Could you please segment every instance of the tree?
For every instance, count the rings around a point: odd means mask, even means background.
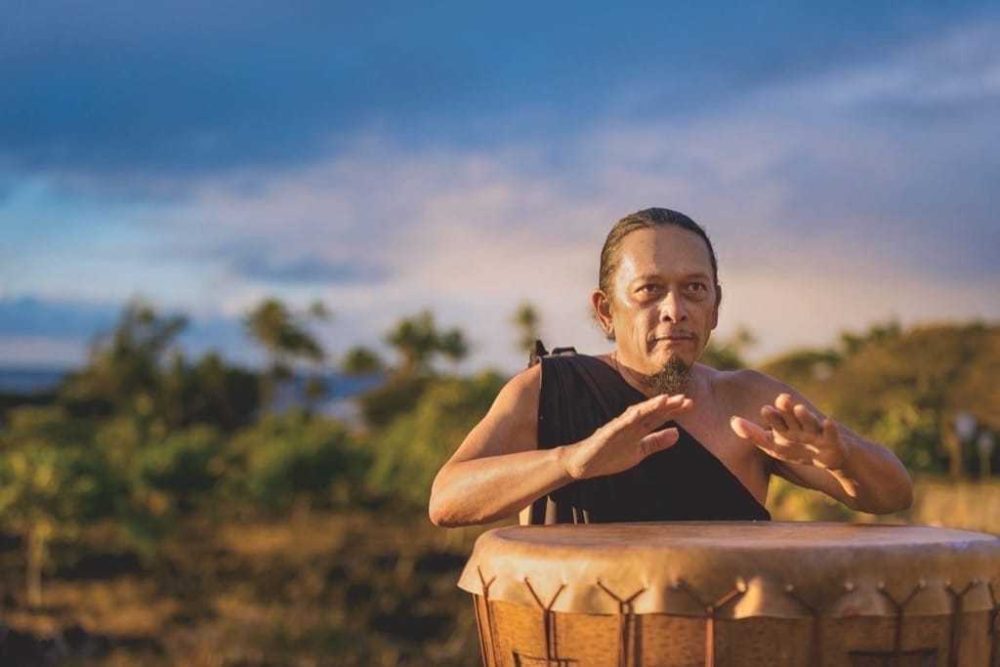
[[[430,372],[432,360],[439,355],[455,362],[461,361],[467,355],[468,347],[462,332],[457,327],[444,332],[439,330],[430,311],[425,310],[412,317],[402,319],[386,336],[386,342],[398,352],[401,358],[401,363],[396,370],[397,375],[413,376]]]
[[[871,325],[867,331],[859,335],[851,332],[842,332],[840,336],[841,349],[845,355],[849,356],[858,352],[864,346],[870,344],[879,344],[894,340],[900,337],[902,331],[899,322],[895,320],[890,320],[883,324],[878,323]]]
[[[0,433],[0,518],[5,528],[23,536],[26,547],[26,579],[29,604],[37,607],[42,601],[42,574],[48,559],[50,542],[57,537],[72,537],[86,524],[110,515],[115,511],[118,500],[125,495],[123,481],[93,441],[93,427],[88,421],[71,418],[61,407],[17,408],[8,413],[9,427]]]
[[[391,370],[383,383],[362,395],[359,400],[360,409],[368,426],[381,427],[387,425],[397,416],[412,409],[426,388],[432,385],[436,376],[433,370],[433,361],[438,357],[443,357],[457,363],[467,355],[468,347],[463,333],[457,327],[446,331],[439,330],[431,313],[425,310],[414,316],[402,319],[386,334],[385,341],[398,352],[400,363]]]
[[[217,426],[225,432],[229,432],[246,425],[250,422],[260,403],[259,388],[256,374],[241,368],[228,366],[216,352],[208,352],[189,371],[193,376],[196,389],[187,408],[184,427],[195,423],[205,423]]]
[[[226,452],[218,432],[210,426],[202,425],[172,433],[141,448],[135,462],[135,477],[139,495],[158,494],[165,505],[169,502],[169,509],[183,513],[191,511],[198,506],[198,500],[210,492],[226,470]]]
[[[842,333],[840,350],[800,350],[762,365],[762,370],[796,386],[823,410],[862,434],[892,448],[907,466],[918,471],[941,472],[947,469],[957,478],[974,465],[973,453],[965,450],[954,432],[954,416],[959,412],[969,412],[984,429],[1000,431],[1000,396],[995,379],[1000,372],[1000,326],[977,323],[920,326],[904,331],[893,325],[876,325],[863,334]]]
[[[194,423],[211,423],[229,432],[245,424],[257,409],[258,399],[255,375],[247,371],[227,366],[217,353],[211,352],[192,364],[175,342],[188,320],[182,315],[161,316],[149,303],[134,299],[126,305],[118,322],[112,330],[99,336],[91,348],[87,364],[64,381],[58,392],[59,401],[74,415],[112,416],[131,415],[152,424],[157,423],[167,430],[184,428]]]
[[[443,378],[431,383],[418,398],[413,408],[396,415],[390,425],[378,435],[368,479],[373,490],[402,504],[414,507],[425,507],[434,476],[462,440],[489,409],[504,383],[504,378],[493,372],[487,371],[470,378]]]
[[[807,348],[792,350],[766,362],[761,370],[795,387],[804,389],[817,382],[821,382],[831,377],[843,358],[841,354],[833,349],[814,349]]]
[[[173,346],[176,338],[188,324],[184,316],[160,316],[150,304],[140,299],[134,299],[127,303],[118,323],[111,332],[99,336],[91,347],[87,365],[79,372],[69,376],[60,391],[60,398],[78,413],[105,414],[127,412],[149,412],[154,404],[159,393],[161,378],[161,365],[164,354]]]
[[[330,314],[321,302],[314,302],[304,315],[296,315],[280,300],[269,297],[245,314],[244,323],[250,337],[264,347],[269,357],[269,370],[263,377],[262,387],[263,404],[273,406],[280,383],[292,377],[294,364],[298,361],[304,361],[319,365],[325,358],[325,352],[316,339],[307,331],[306,322],[310,320],[326,320],[330,318]]]
[[[375,352],[368,348],[363,346],[357,346],[352,348],[346,353],[342,362],[341,367],[344,373],[351,376],[363,376],[375,374],[384,371],[384,363],[380,357]]]
[[[535,341],[539,339],[540,335],[539,330],[539,316],[537,310],[530,302],[524,301],[517,308],[512,317],[512,321],[518,333],[517,342],[517,349],[526,355],[530,355],[534,349]]]
[[[369,467],[370,453],[356,445],[354,438],[341,423],[330,419],[310,419],[303,412],[294,410],[278,415],[268,415],[256,424],[240,432],[232,444],[235,464],[241,472],[230,479],[230,492],[241,498],[248,498],[265,511],[286,510],[298,500],[328,506],[352,502],[361,490],[365,470]]]

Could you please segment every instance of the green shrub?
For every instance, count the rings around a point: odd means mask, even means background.
[[[72,418],[62,408],[14,408],[8,413],[9,427],[0,432],[0,527],[23,536],[27,548],[26,559],[29,598],[32,604],[40,604],[42,571],[48,559],[48,546],[53,538],[73,539],[84,525],[113,514],[127,494],[127,488],[122,477],[93,440],[93,429],[89,422]]]
[[[503,378],[496,373],[487,371],[470,378],[447,378],[437,379],[425,389],[413,409],[399,416],[383,431],[373,435],[372,451],[375,457],[368,479],[371,489],[377,493],[395,499],[412,509],[426,506],[434,476],[477,422],[485,415],[503,384]]]
[[[344,426],[335,420],[309,416],[299,410],[283,414],[267,416],[256,425],[241,432],[233,443],[234,453],[239,459],[239,477],[230,480],[230,493],[243,493],[259,507],[269,510],[284,510],[298,499],[321,505],[335,504],[357,499],[370,457],[359,448]]]
[[[199,497],[212,491],[225,469],[223,443],[217,430],[208,426],[196,426],[170,435],[162,440],[145,445],[139,451],[136,466],[139,483],[169,495],[184,509],[191,509]]]

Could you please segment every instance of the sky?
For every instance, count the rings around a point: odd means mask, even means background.
[[[662,206],[685,212],[706,227],[718,254],[725,298],[716,335],[724,339],[745,326],[759,340],[748,356],[760,360],[796,347],[833,344],[839,333],[894,319],[906,324],[1000,318],[1000,8],[994,3],[459,3],[56,2],[8,0],[0,30],[0,330],[0,366],[62,366],[82,363],[94,336],[112,327],[127,300],[138,297],[191,320],[181,342],[193,356],[214,348],[236,363],[259,364],[262,356],[243,333],[240,317],[263,298],[276,295],[298,309],[322,299],[334,317],[314,330],[332,359],[358,344],[385,350],[384,333],[399,319],[429,308],[442,326],[463,328],[472,346],[465,368],[522,366],[510,315],[524,299],[539,308],[545,344],[595,353],[608,349],[587,312],[603,238],[616,220],[643,207]]]

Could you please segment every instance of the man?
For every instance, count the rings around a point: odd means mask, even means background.
[[[596,319],[616,348],[610,354],[550,356],[508,381],[486,416],[476,425],[435,478],[429,506],[430,520],[440,526],[479,524],[510,516],[531,504],[531,523],[657,520],[770,519],[764,506],[770,474],[777,474],[797,484],[823,492],[856,510],[884,514],[904,509],[912,503],[912,483],[903,465],[888,449],[864,439],[823,414],[793,388],[754,370],[720,371],[697,362],[717,324],[722,294],[714,250],[704,230],[687,216],[667,209],[647,209],[623,218],[612,228],[602,249],[598,287],[591,298]]]

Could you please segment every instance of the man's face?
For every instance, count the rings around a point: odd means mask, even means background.
[[[648,375],[661,371],[672,358],[690,367],[700,356],[718,320],[719,295],[713,278],[709,251],[704,241],[695,233],[672,226],[633,231],[623,239],[618,254],[617,269],[612,277],[610,294],[594,292],[593,303],[603,327],[613,330],[619,360],[635,370]]]

